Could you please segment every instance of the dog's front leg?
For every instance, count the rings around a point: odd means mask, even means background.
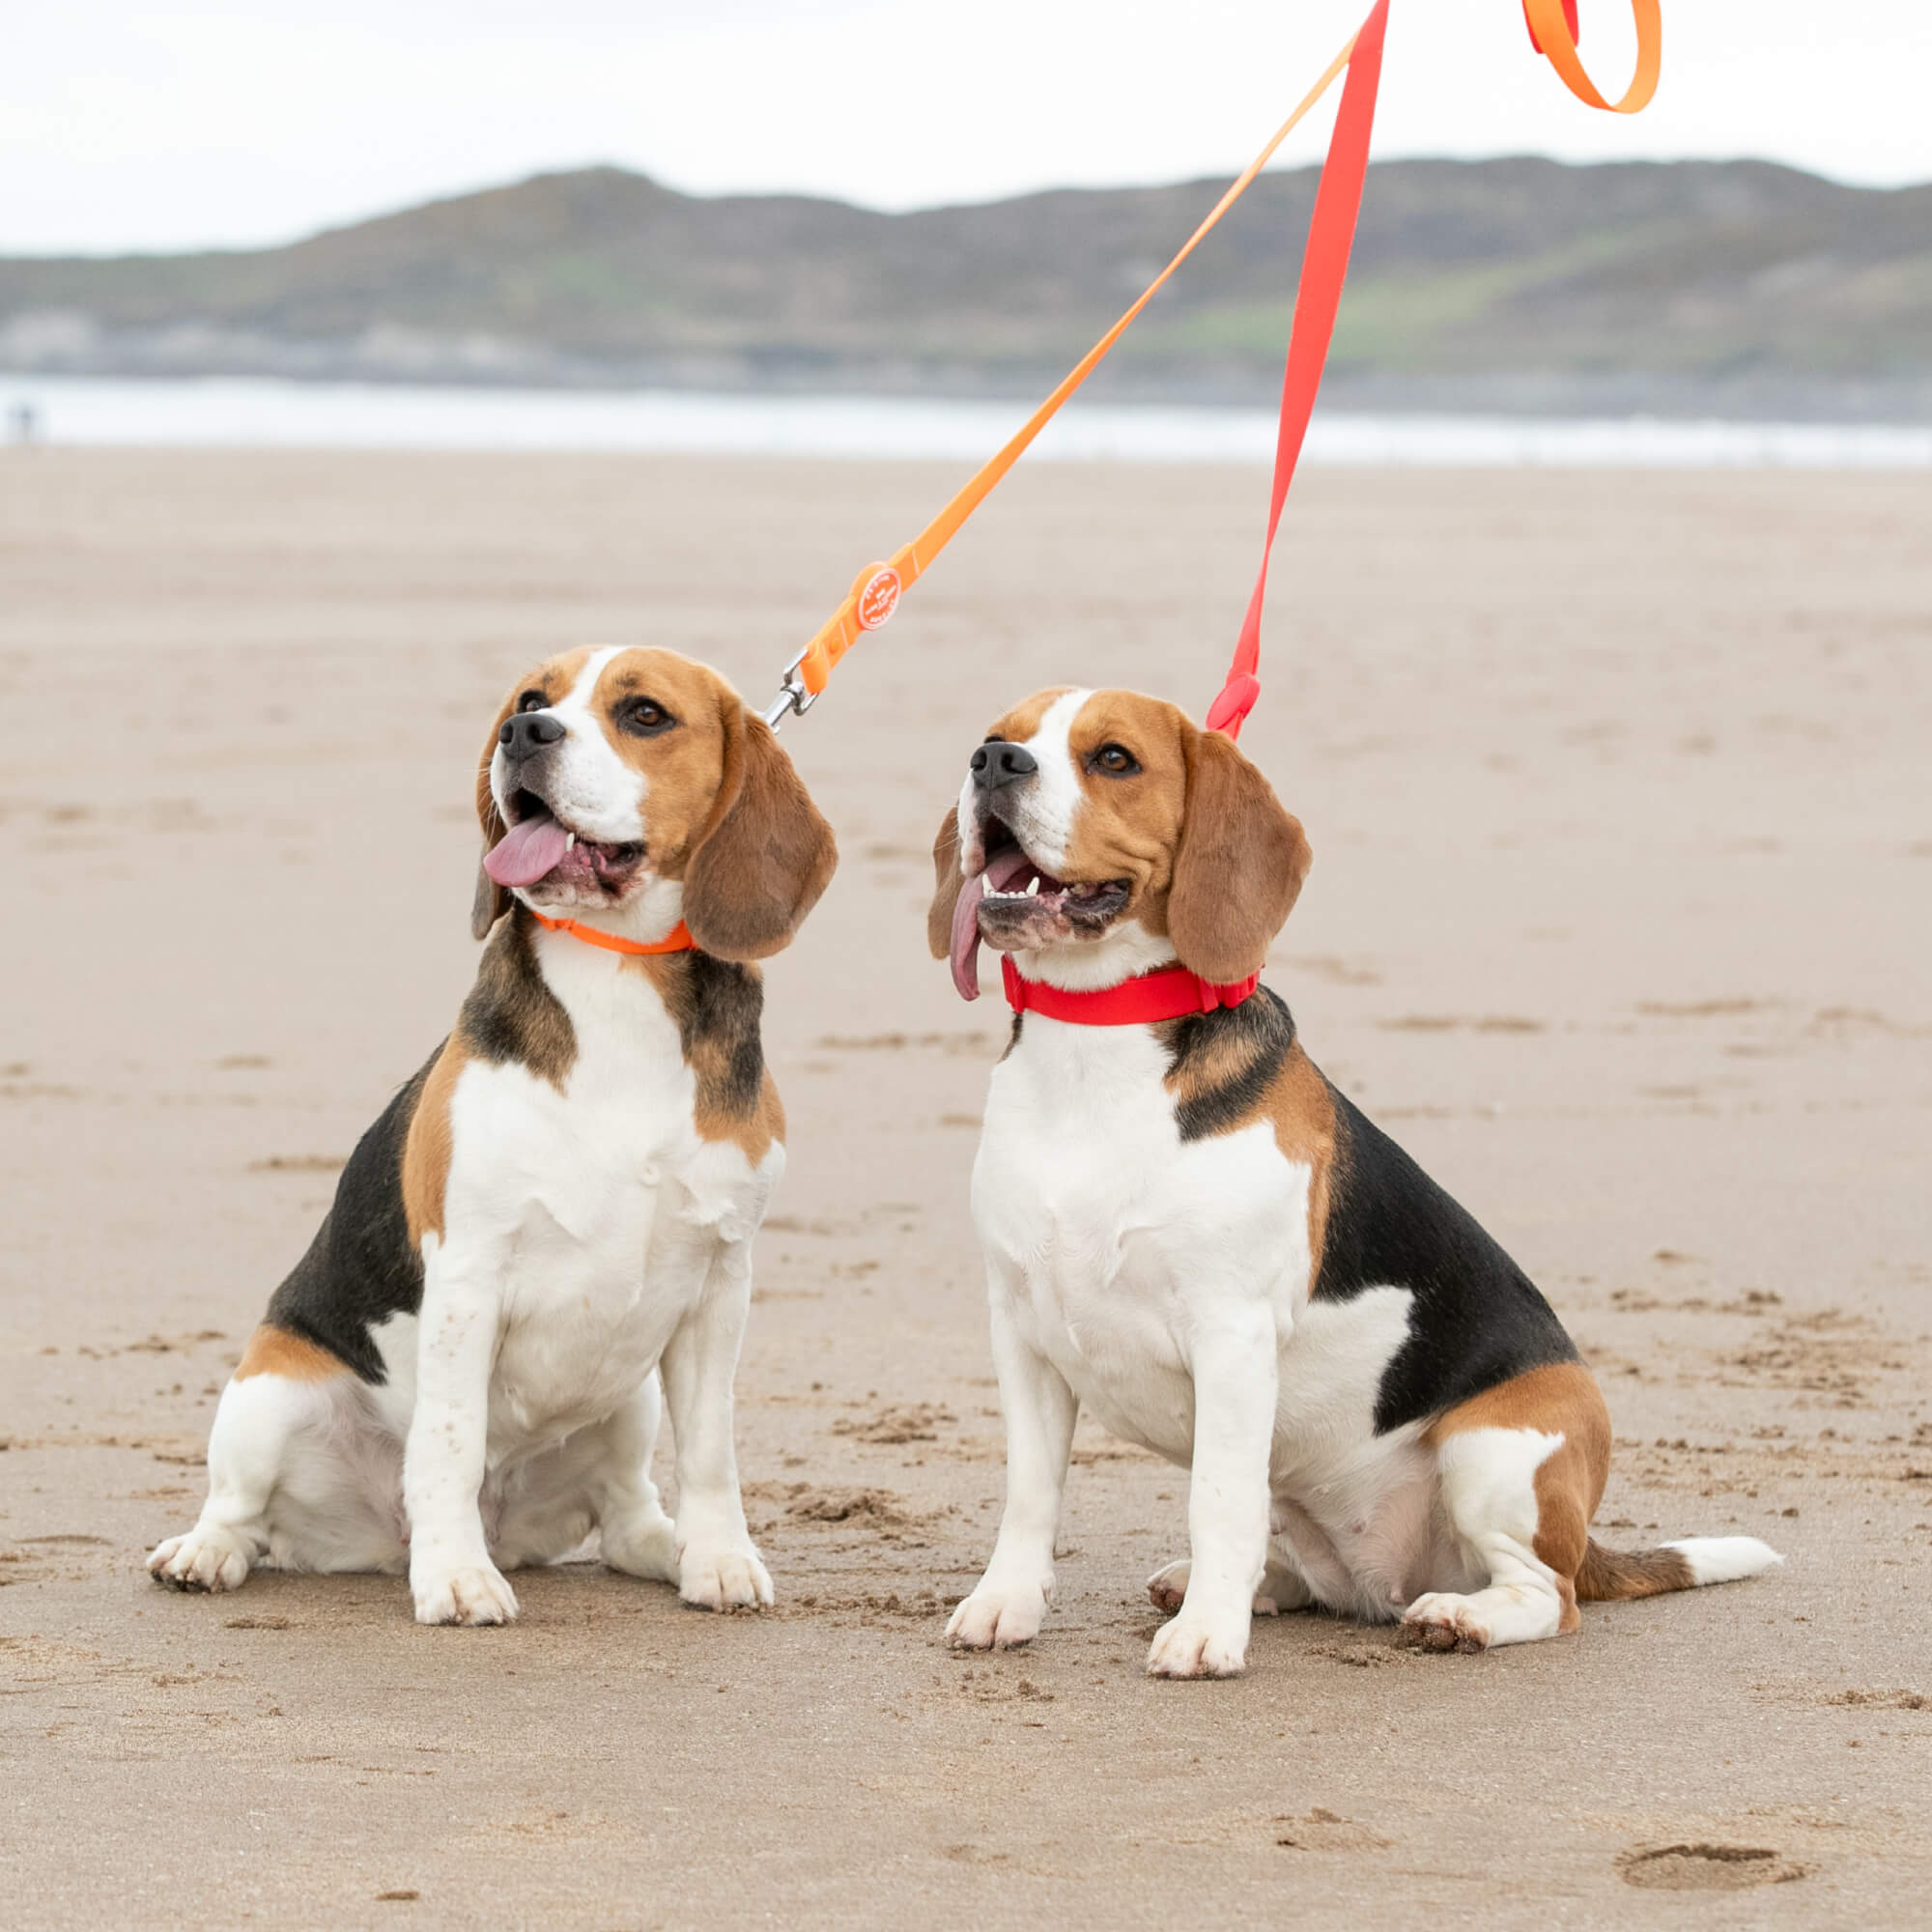
[[[1195,1334],[1190,1351],[1195,1413],[1189,1509],[1190,1573],[1181,1609],[1154,1635],[1147,1663],[1151,1675],[1177,1678],[1235,1676],[1243,1672],[1255,1593],[1264,1572],[1269,1520],[1269,1469],[1278,1394],[1277,1339],[1271,1310],[1221,1317]]]
[[[404,1463],[404,1494],[411,1531],[410,1575],[416,1619],[423,1624],[494,1625],[513,1620],[518,1610],[516,1597],[489,1555],[478,1501],[486,1467],[489,1384],[499,1335],[501,1305],[498,1271],[489,1251],[465,1251],[434,1243],[427,1251],[417,1347],[417,1383]]]
[[[745,1521],[735,1458],[733,1381],[750,1305],[751,1276],[747,1250],[727,1247],[714,1264],[699,1299],[668,1342],[659,1367],[676,1443],[678,1586],[684,1602],[707,1609],[757,1608],[774,1603],[772,1583]]]
[[[948,1626],[948,1639],[958,1648],[1007,1648],[1025,1644],[1037,1634],[1055,1586],[1054,1552],[1070,1447],[1078,1411],[1077,1399],[1060,1373],[1018,1333],[1008,1293],[997,1278],[993,1283],[991,1323],[993,1351],[1007,1431],[1007,1498],[994,1551],[977,1588],[958,1605]]]

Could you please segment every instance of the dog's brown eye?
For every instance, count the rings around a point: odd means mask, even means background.
[[[618,721],[621,728],[634,735],[655,736],[672,727],[677,721],[657,700],[640,696],[626,700],[619,710]]]
[[[539,691],[532,690],[525,692],[519,698],[516,709],[520,714],[546,707],[547,701],[545,695]]]
[[[1137,774],[1142,768],[1131,753],[1119,743],[1109,743],[1094,753],[1090,761],[1091,768],[1111,776],[1122,777]]]

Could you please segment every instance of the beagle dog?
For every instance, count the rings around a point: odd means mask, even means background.
[[[675,1583],[686,1603],[715,1609],[770,1605],[772,1584],[747,1529],[734,1460],[732,1383],[750,1299],[752,1243],[783,1166],[783,1113],[761,1053],[759,959],[781,950],[826,887],[836,865],[835,839],[771,731],[717,673],[666,649],[577,650],[521,679],[489,730],[475,787],[485,849],[472,923],[486,950],[453,1031],[356,1145],[313,1244],[274,1293],[220,1400],[209,1447],[210,1492],[195,1527],[154,1549],[148,1569],[182,1589],[233,1590],[254,1567],[408,1573],[418,1622],[500,1625],[518,1613],[504,1572],[567,1556],[594,1530],[611,1568]],[[650,1474],[663,1378],[675,1434],[678,1520],[666,1516]]]
[[[1188,1554],[1150,1579],[1153,1604],[1171,1616],[1152,1640],[1148,1670],[1162,1677],[1228,1677],[1243,1670],[1253,1615],[1308,1607],[1402,1626],[1425,1649],[1475,1651],[1577,1630],[1578,1602],[1635,1597],[1758,1574],[1780,1559],[1755,1538],[1692,1539],[1636,1554],[1606,1550],[1587,1535],[1605,1482],[1612,1435],[1602,1394],[1548,1304],[1492,1237],[1323,1077],[1302,1049],[1290,1010],[1256,972],[1295,901],[1311,861],[1302,828],[1228,737],[1198,728],[1174,705],[1123,691],[1052,690],[1029,698],[994,724],[937,837],[929,939],[965,998],[977,997],[980,942],[1001,950],[1013,1034],[990,1083],[971,1198],[988,1271],[992,1340],[1008,1436],[1008,1496],[991,1562],[950,1622],[952,1643],[973,1650],[1025,1644],[1038,1633],[1054,1584],[1054,1546],[1076,1413],[1084,1402],[1112,1432],[1190,1469]]]

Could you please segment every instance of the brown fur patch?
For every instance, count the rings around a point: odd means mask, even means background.
[[[624,964],[650,979],[679,1033],[684,1057],[695,1078],[694,1121],[701,1140],[734,1142],[753,1166],[762,1161],[773,1143],[784,1140],[785,1117],[777,1087],[763,1061],[760,1035],[762,981],[757,969],[695,952],[631,957]]]
[[[783,948],[829,885],[838,859],[834,836],[766,722],[738,706],[726,741],[724,765],[712,814],[693,845],[684,872],[684,920],[699,947],[717,958],[740,963],[766,957]]]
[[[1190,728],[1186,814],[1175,854],[1166,927],[1181,962],[1211,981],[1231,981],[1258,969],[1295,903],[1312,863],[1312,853],[1301,823],[1284,810],[1264,777],[1224,734]]]
[[[785,1135],[785,1113],[775,1082],[768,1068],[761,1081],[757,1104],[749,1114],[737,1115],[728,1109],[706,1102],[707,1083],[700,1076],[698,1100],[695,1110],[695,1122],[700,1138],[707,1141],[731,1140],[740,1148],[753,1167],[760,1164],[774,1142],[782,1143]]]
[[[1575,1600],[1594,1595],[1579,1576],[1591,1548],[1588,1530],[1606,1483],[1612,1441],[1608,1411],[1593,1375],[1578,1362],[1547,1364],[1506,1380],[1448,1411],[1432,1426],[1424,1439],[1436,1448],[1458,1434],[1483,1429],[1530,1430],[1565,1438],[1535,1472],[1538,1524],[1533,1543],[1536,1555],[1562,1580],[1576,1579],[1576,1588],[1566,1591],[1562,1630],[1577,1628]]]
[[[429,1071],[409,1126],[402,1166],[402,1194],[412,1246],[419,1251],[424,1232],[444,1233],[444,1199],[453,1149],[449,1111],[454,1087],[470,1057],[464,1040],[454,1036],[444,1043]]]
[[[322,1346],[287,1329],[264,1321],[254,1329],[231,1379],[240,1380],[267,1374],[300,1382],[318,1382],[352,1373],[347,1364]]]
[[[1328,1084],[1296,1041],[1269,1091],[1261,1111],[1271,1121],[1278,1148],[1289,1161],[1305,1162],[1310,1168],[1308,1225],[1311,1286],[1320,1277],[1334,1171],[1335,1121],[1332,1096]]]
[[[952,940],[952,923],[959,891],[963,888],[958,829],[958,810],[956,805],[949,808],[934,840],[932,853],[935,875],[935,891],[927,914],[928,948],[936,960],[950,957]]]
[[[1582,1601],[1622,1601],[1692,1588],[1695,1580],[1690,1564],[1680,1551],[1664,1548],[1629,1552],[1607,1549],[1591,1539],[1576,1579],[1577,1595]]]

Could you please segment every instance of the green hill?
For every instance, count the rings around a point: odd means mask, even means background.
[[[617,169],[590,169],[440,201],[272,249],[174,256],[0,260],[0,368],[120,373],[263,373],[383,379],[1029,392],[1070,361],[1142,286],[1211,202],[1219,184],[1044,193],[990,204],[891,214],[798,196],[691,197]],[[1514,406],[1770,407],[1932,414],[1932,187],[1861,190],[1761,162],[1570,166],[1522,157],[1474,163],[1399,160],[1373,169],[1331,366],[1338,399]],[[1114,392],[1250,400],[1273,389],[1316,178],[1312,168],[1264,178],[1121,346],[1107,379]]]

